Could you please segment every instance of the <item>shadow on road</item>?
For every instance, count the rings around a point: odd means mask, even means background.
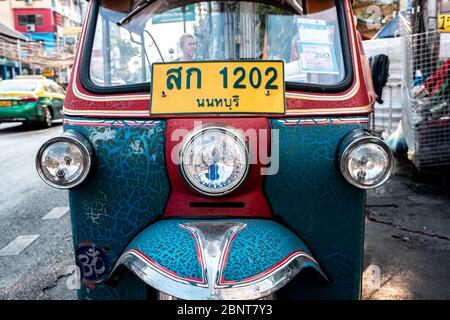
[[[365,243],[363,299],[409,299],[449,299],[450,293],[448,289],[450,261],[450,226],[448,222],[450,218],[450,199],[447,187],[443,182],[442,175],[424,175],[422,181],[411,181],[409,174],[410,163],[399,160],[396,164],[396,173],[384,186],[368,192]]]
[[[62,124],[62,122],[54,122],[51,128],[43,128],[38,124],[33,124],[11,123],[4,123],[0,124],[0,135],[5,134],[15,133],[30,132],[36,131],[37,132],[48,130],[55,127],[63,125]]]

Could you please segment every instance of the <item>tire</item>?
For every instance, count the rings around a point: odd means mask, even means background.
[[[46,128],[50,128],[52,126],[53,116],[51,112],[49,107],[46,107],[44,113],[44,118],[43,127]]]

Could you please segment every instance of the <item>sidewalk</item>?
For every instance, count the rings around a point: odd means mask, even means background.
[[[396,167],[396,173],[386,185],[368,193],[367,204],[363,293],[363,299],[450,299],[450,198],[440,186],[413,182],[408,176],[407,162],[399,162]],[[379,269],[381,276],[381,281],[377,281],[375,277]]]

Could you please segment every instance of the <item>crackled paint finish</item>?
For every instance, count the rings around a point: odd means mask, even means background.
[[[114,286],[103,284],[98,284],[94,289],[86,288],[78,291],[78,299],[83,300],[125,300],[123,299],[132,300],[145,300],[147,297],[147,288],[139,278],[130,272],[125,272],[121,274],[120,281]]]
[[[197,242],[190,231],[181,227],[181,222],[177,220],[163,220],[151,226],[144,231],[136,238],[131,242],[127,249],[136,249],[144,254],[153,261],[164,268],[182,278],[189,278],[198,280],[202,280],[202,268],[199,262],[197,251]]]
[[[302,281],[294,282],[290,298],[304,299],[325,298],[355,299],[360,297],[360,291],[363,251],[365,192],[355,188],[347,183],[342,176],[336,162],[336,151],[341,140],[354,129],[365,128],[365,124],[337,124],[311,125],[304,125],[300,122],[294,126],[287,126],[281,121],[271,120],[272,129],[279,129],[280,145],[280,165],[278,174],[265,177],[265,193],[273,210],[273,214],[300,235],[332,282],[324,286],[315,283],[305,288]]]
[[[227,261],[218,269],[221,276],[221,284],[235,284],[252,279],[258,279],[274,269],[293,254],[303,253],[311,255],[305,244],[292,232],[275,222],[268,220],[256,220],[231,219],[227,220],[216,220],[210,223],[233,223],[242,224],[243,226],[230,241],[229,246],[223,248],[223,261]],[[165,273],[169,277],[175,276],[181,280],[188,281],[194,279],[205,284],[209,281],[202,274],[202,257],[206,256],[205,245],[199,245],[204,240],[198,239],[196,234],[183,227],[192,224],[192,220],[162,220],[150,226],[131,242],[126,250],[136,250],[143,254],[150,260],[158,265],[159,272]],[[320,272],[318,266],[311,261],[306,261],[301,265],[305,268],[311,267]]]
[[[308,254],[311,254],[305,244],[295,235],[279,224],[268,220],[256,220],[254,221],[248,221],[246,228],[238,232],[235,238],[230,245],[230,251],[223,274],[224,280],[229,281],[238,282],[255,276],[261,274],[281,261],[292,253],[298,251],[302,251]],[[314,266],[310,263],[309,266]]]
[[[116,121],[107,123],[101,120],[88,122],[70,118],[66,119],[65,130],[73,130],[82,134],[89,139],[93,146],[95,154],[94,167],[88,180],[78,187],[69,191],[74,242],[75,248],[82,242],[89,242],[104,249],[106,256],[106,265],[109,272],[127,245],[140,231],[162,215],[168,198],[170,188],[166,172],[164,155],[165,121]],[[95,289],[86,292],[84,287],[79,295],[91,297],[100,296]],[[114,294],[126,299],[128,290],[115,290]],[[105,292],[112,289],[97,284],[98,290]]]

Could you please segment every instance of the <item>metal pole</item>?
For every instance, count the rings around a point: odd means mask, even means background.
[[[111,49],[112,49],[110,45],[110,34],[109,19],[106,17],[104,17],[102,23],[102,27],[103,49],[103,56],[104,60],[103,64],[104,74],[104,83],[106,86],[110,86],[112,81],[111,66]]]
[[[186,33],[187,32],[186,27],[186,9],[184,5],[182,8],[183,19],[183,23],[184,33]]]
[[[427,19],[428,25],[428,29],[429,31],[433,31],[438,30],[438,26],[437,7],[437,1],[435,0],[428,0],[428,15]]]
[[[429,33],[429,38],[427,42],[431,44],[430,49],[430,63],[429,67],[431,72],[435,72],[438,67],[439,63],[440,43],[440,34],[438,31],[438,4],[436,0],[427,0],[427,12],[426,19],[424,19],[427,24],[426,29]]]
[[[58,35],[56,35],[56,39],[57,39],[56,43],[57,47],[57,54],[58,58],[56,59],[60,59],[60,42],[59,44],[60,39]],[[63,82],[62,79],[62,72],[61,67],[58,67],[58,81],[59,83]]]
[[[23,74],[22,73],[22,66],[23,68],[22,64],[21,51],[21,46],[20,41],[18,38],[17,43],[18,60],[19,64],[19,75]]]

